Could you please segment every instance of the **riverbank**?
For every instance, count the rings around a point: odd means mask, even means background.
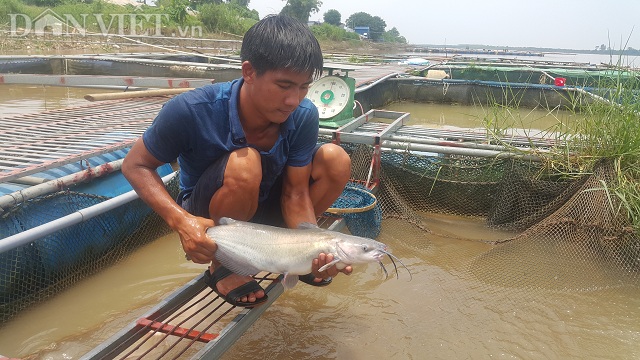
[[[222,34],[207,38],[201,38],[120,36],[75,35],[55,36],[50,34],[41,36],[10,36],[6,33],[0,36],[0,55],[26,54],[31,55],[97,53],[165,51],[174,51],[217,54],[238,55],[241,45],[241,39]],[[412,50],[413,46],[405,44],[389,43],[375,43],[367,41],[321,41],[322,50],[328,53],[336,52],[369,55],[381,55],[405,53]]]

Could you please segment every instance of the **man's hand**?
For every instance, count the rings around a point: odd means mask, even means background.
[[[214,260],[214,255],[217,248],[215,241],[214,241],[206,235],[206,229],[215,225],[214,221],[210,219],[188,215],[176,230],[179,234],[182,246],[186,254],[193,262],[201,264],[207,264]]]
[[[334,265],[321,272],[318,269],[334,260],[334,256],[332,254],[328,254],[320,253],[318,258],[314,259],[312,263],[312,274],[316,277],[316,281],[322,281],[318,279],[327,279],[331,277],[335,277],[340,271],[346,275],[350,275],[352,272],[352,266],[347,266],[340,270]]]

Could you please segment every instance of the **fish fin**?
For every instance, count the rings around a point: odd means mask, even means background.
[[[319,227],[315,224],[314,224],[307,222],[302,222],[304,223],[300,223],[297,228],[300,229],[318,229]]]
[[[297,284],[299,277],[298,275],[294,275],[286,273],[285,272],[284,277],[284,278],[282,282],[285,289],[290,289],[294,287]]]
[[[334,260],[329,263],[326,264],[317,270],[320,272],[324,271],[330,267],[340,262],[341,260],[341,259],[334,255]]]
[[[234,273],[244,276],[251,276],[255,275],[261,271],[249,262],[241,261],[230,256],[229,256],[223,251],[218,250],[215,254],[216,259],[226,267]]]
[[[220,218],[217,225],[230,225],[236,222],[237,221],[231,218],[225,217],[221,217],[223,218]]]

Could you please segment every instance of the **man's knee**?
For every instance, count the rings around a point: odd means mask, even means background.
[[[345,150],[340,146],[333,144],[324,144],[317,151],[313,161],[313,167],[312,174],[315,179],[325,176],[329,176],[334,181],[345,182],[350,178],[351,161]]]
[[[258,191],[262,178],[262,173],[261,158],[259,152],[255,149],[247,147],[233,151],[230,155],[224,175],[224,184],[239,190],[254,191]]]

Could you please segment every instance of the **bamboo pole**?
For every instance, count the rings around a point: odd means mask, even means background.
[[[124,99],[142,97],[162,96],[169,95],[174,95],[182,93],[193,89],[195,88],[177,88],[173,89],[168,89],[146,90],[138,91],[120,92],[114,93],[92,94],[88,94],[83,97],[89,101],[98,101],[107,100]]]

